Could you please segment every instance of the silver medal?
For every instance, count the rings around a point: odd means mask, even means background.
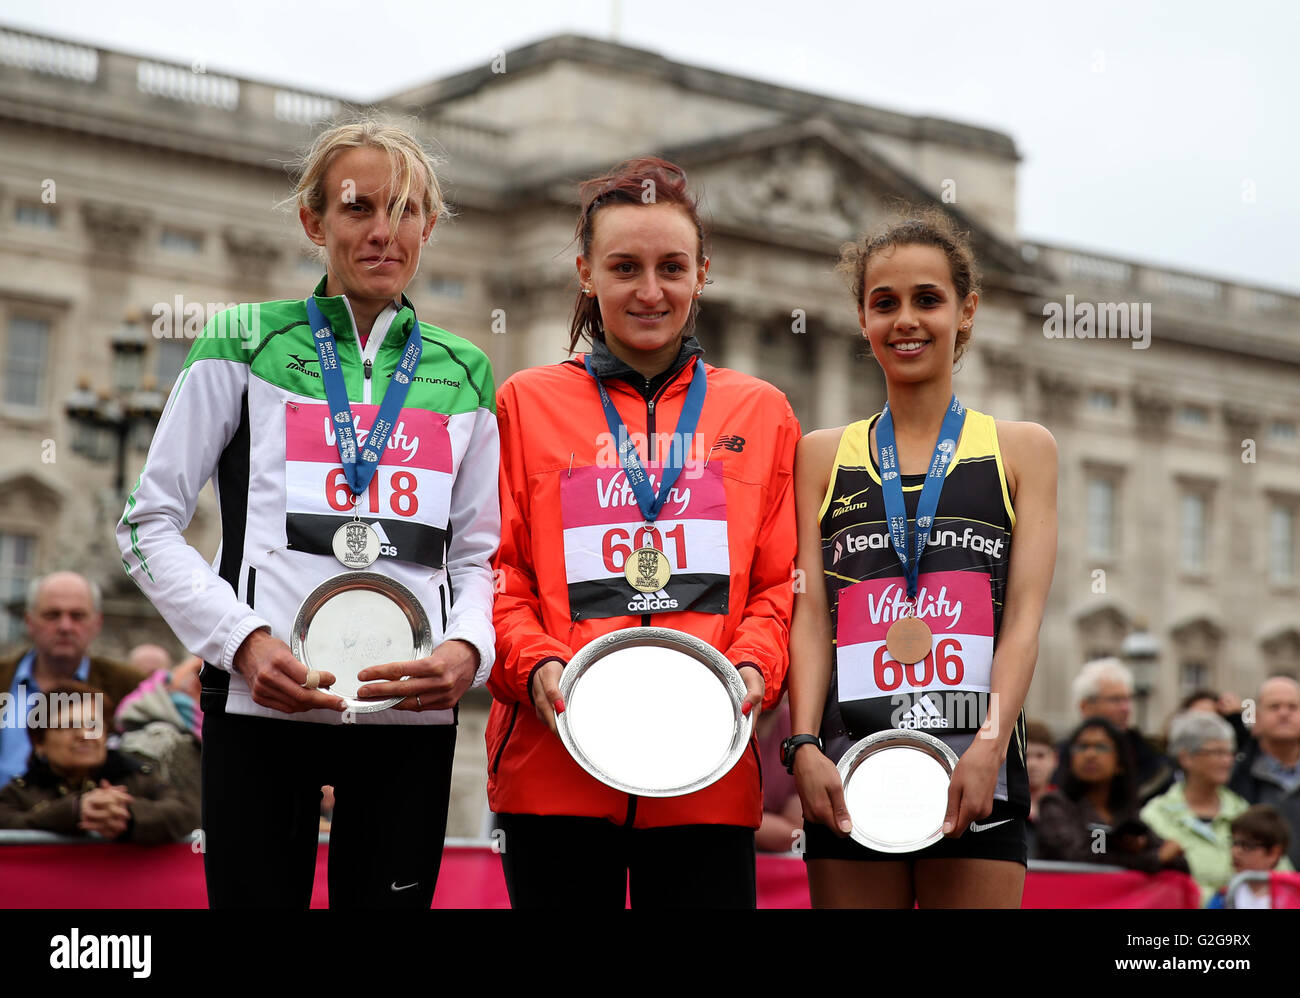
[[[332,544],[333,552],[338,561],[349,569],[365,569],[372,565],[380,556],[380,542],[377,532],[369,525],[357,518],[342,525],[334,534]]]

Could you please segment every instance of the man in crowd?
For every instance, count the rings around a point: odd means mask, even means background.
[[[152,675],[160,670],[170,671],[174,666],[170,654],[162,647],[156,644],[141,644],[134,647],[129,651],[127,665],[140,674],[141,678]]]
[[[1144,802],[1167,789],[1173,783],[1174,765],[1152,747],[1137,727],[1131,727],[1134,684],[1131,672],[1119,659],[1114,657],[1094,660],[1085,664],[1071,685],[1073,701],[1078,705],[1080,720],[1095,716],[1103,717],[1124,734],[1126,745],[1136,769],[1137,794],[1140,802]],[[1064,783],[1070,756],[1063,742],[1059,749],[1060,762],[1052,782],[1060,786]]]
[[[26,722],[29,700],[72,678],[100,689],[116,703],[137,685],[141,676],[124,665],[88,656],[88,649],[102,626],[101,597],[98,586],[75,572],[56,572],[34,581],[28,589],[25,623],[33,647],[0,660],[0,696],[3,700],[3,721],[0,725],[0,787],[26,770],[30,751]]]
[[[1300,683],[1287,676],[1274,676],[1264,681],[1258,692],[1253,737],[1239,757],[1228,786],[1251,804],[1271,804],[1278,808],[1290,826],[1289,856],[1293,865],[1300,869],[1300,801]]]

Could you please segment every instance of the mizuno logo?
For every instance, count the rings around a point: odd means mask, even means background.
[[[847,507],[859,496],[870,490],[870,485],[868,487],[852,495],[844,497],[837,497],[834,501],[843,507]]]

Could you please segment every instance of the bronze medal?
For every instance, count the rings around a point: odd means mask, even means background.
[[[906,616],[893,622],[886,633],[886,646],[890,656],[896,661],[905,665],[914,664],[923,660],[932,650],[933,635],[927,624],[915,616]]]
[[[646,546],[633,551],[626,561],[624,571],[625,577],[630,585],[639,592],[646,593],[658,592],[666,586],[672,576],[671,565],[666,555],[655,547]]]

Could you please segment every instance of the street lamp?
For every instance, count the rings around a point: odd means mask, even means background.
[[[151,437],[163,410],[165,399],[150,379],[142,377],[146,342],[141,312],[134,310],[127,314],[122,325],[112,339],[114,389],[94,391],[89,376],[79,379],[77,390],[65,401],[65,411],[73,427],[73,451],[97,462],[115,461],[115,499],[125,494],[127,450],[132,443],[146,442]]]
[[[1148,699],[1154,689],[1160,648],[1159,642],[1148,632],[1145,620],[1139,618],[1121,644],[1120,655],[1134,674],[1134,693],[1138,703],[1138,721],[1140,729],[1146,729]]]

